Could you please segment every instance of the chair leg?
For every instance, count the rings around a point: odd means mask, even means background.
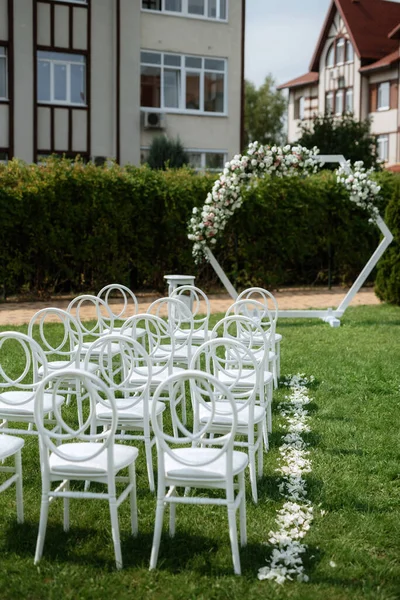
[[[154,473],[153,466],[152,447],[150,438],[146,437],[144,441],[145,445],[145,450],[147,470],[149,483],[150,492],[154,492],[155,490]]]
[[[63,527],[65,532],[69,532],[69,527],[70,523],[69,518],[70,498],[64,497],[63,502]],[[67,491],[70,489],[70,483],[71,482],[67,481],[64,487],[64,490]]]
[[[112,536],[114,547],[116,564],[116,568],[121,569],[123,565],[122,560],[121,548],[120,543],[120,538],[118,516],[118,511],[117,506],[116,499],[115,495],[110,497],[109,502],[112,532]]]
[[[236,515],[236,511],[233,504],[229,504],[228,507],[229,536],[230,538],[232,555],[234,570],[235,575],[241,575],[240,557],[239,554],[237,534]]]
[[[280,341],[278,342],[276,342],[276,346],[277,362],[277,374],[278,380],[280,377]]]
[[[162,529],[163,525],[164,509],[165,509],[164,502],[164,494],[158,497],[156,511],[154,532],[152,550],[151,549],[150,565],[149,569],[151,570],[156,568],[157,563],[160,544]]]
[[[15,455],[15,471],[18,477],[16,481],[16,493],[17,515],[17,523],[23,523],[24,521],[23,494],[23,485],[22,470],[21,451],[19,450]]]
[[[47,493],[42,493],[42,497],[40,514],[39,528],[34,561],[34,564],[37,564],[40,560],[42,556],[46,532],[48,516],[49,506],[49,498]]]
[[[136,537],[138,532],[138,522],[137,507],[136,484],[136,476],[135,463],[132,463],[129,467],[129,477],[130,483],[133,483],[133,487],[130,493],[131,522],[131,527],[132,535]]]
[[[169,504],[170,511],[169,520],[169,535],[171,538],[174,537],[175,533],[176,513],[176,504],[172,502],[170,503]],[[177,494],[176,488],[173,493],[174,496],[178,495]]]
[[[261,478],[263,474],[263,441],[262,436],[263,438],[262,425],[258,423],[257,430],[257,434],[258,448],[257,452],[258,458],[258,478]]]
[[[242,547],[247,545],[247,536],[246,513],[246,508],[245,485],[245,475],[243,470],[239,475],[239,492],[242,492],[242,499],[239,506],[240,531],[240,539]]]
[[[255,459],[255,450],[253,445],[249,449],[249,462],[250,478],[252,494],[253,501],[256,505],[258,501],[257,483],[257,479]]]

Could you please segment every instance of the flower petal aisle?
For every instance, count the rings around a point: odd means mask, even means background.
[[[280,455],[279,466],[276,470],[282,475],[282,481],[279,486],[279,491],[286,501],[283,506],[278,512],[276,520],[277,528],[269,533],[269,542],[275,546],[268,565],[259,569],[258,578],[262,580],[267,579],[283,584],[286,580],[308,581],[308,577],[305,573],[302,557],[307,548],[303,540],[313,520],[313,509],[310,502],[307,498],[306,482],[303,475],[311,472],[312,467],[307,444],[302,438],[302,434],[310,431],[308,411],[306,407],[310,402],[307,386],[314,381],[314,377],[306,377],[301,373],[288,378],[284,384],[289,387],[290,393],[280,405],[280,414],[284,418],[287,432],[282,438],[282,444],[279,450]]]

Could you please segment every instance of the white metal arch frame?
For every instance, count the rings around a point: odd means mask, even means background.
[[[340,319],[351,302],[366,280],[369,275],[392,241],[394,237],[380,215],[379,214],[374,222],[381,232],[384,237],[339,305],[336,309],[330,308],[322,310],[279,310],[278,314],[280,318],[318,318],[328,323],[333,327],[340,327]],[[231,297],[236,300],[239,295],[228,278],[212,252],[207,245],[205,251],[210,263]],[[346,171],[350,171],[346,161],[343,155],[317,155],[314,158],[323,163],[339,163]]]

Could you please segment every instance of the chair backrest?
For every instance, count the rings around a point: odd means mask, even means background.
[[[200,289],[191,285],[184,285],[176,288],[171,292],[170,297],[177,298],[185,303],[190,308],[194,322],[194,332],[197,333],[201,330],[204,330],[206,336],[207,336],[208,330],[208,325],[211,312],[210,303],[206,294]],[[207,337],[205,337],[205,342]]]
[[[152,366],[151,361],[144,347],[131,337],[120,334],[110,334],[95,341],[88,347],[85,357],[84,367],[87,371],[92,360],[98,364],[97,374],[114,393],[118,406],[123,405],[125,410],[143,401],[144,416],[149,417],[148,408],[149,392],[152,373]],[[144,367],[149,377],[133,385],[132,381],[142,374]]]
[[[221,337],[239,340],[245,346],[251,350],[255,356],[259,365],[268,371],[269,361],[269,351],[271,347],[270,339],[261,325],[260,325],[250,317],[242,315],[233,314],[223,318],[215,325],[210,335],[211,339]]]
[[[276,325],[278,318],[278,303],[274,295],[269,291],[263,288],[259,287],[251,287],[241,292],[237,298],[236,302],[243,300],[254,300],[259,302],[265,306],[271,314],[275,324]]]
[[[32,400],[38,385],[38,380],[36,374],[41,366],[45,377],[47,374],[47,362],[45,354],[37,342],[29,336],[19,332],[11,331],[0,333],[0,400],[6,404],[17,405],[22,405]],[[16,394],[10,393],[15,391],[25,392],[19,401]],[[25,393],[30,391],[30,395]]]
[[[113,314],[114,320],[114,326],[116,321],[124,321],[132,316],[136,315],[138,312],[138,302],[134,293],[127,287],[121,284],[109,284],[101,289],[97,295],[100,298],[107,304]]]
[[[256,327],[262,328],[272,350],[275,348],[275,322],[272,314],[266,305],[254,299],[248,299],[238,300],[229,307],[226,313],[226,318],[233,315],[240,316],[244,316],[251,319]]]
[[[165,373],[171,373],[173,365],[173,355],[174,341],[171,337],[170,329],[168,323],[163,319],[157,316],[145,313],[137,315],[128,319],[121,328],[119,335],[129,337],[135,340],[140,336],[140,343],[146,351],[152,368],[152,376],[155,377]],[[171,349],[165,350],[165,345],[171,345]],[[138,337],[136,331],[141,332]]]
[[[261,367],[252,351],[237,339],[221,337],[209,340],[200,346],[194,354],[189,369],[202,370],[220,380],[231,392],[234,399],[237,403],[238,413],[249,410],[249,427],[253,428],[254,406],[258,390]]]
[[[78,464],[91,459],[98,459],[102,453],[107,452],[107,471],[112,477],[114,464],[113,451],[113,444],[118,421],[118,414],[113,391],[96,375],[80,369],[71,368],[66,370],[51,373],[45,377],[39,385],[35,397],[34,415],[39,436],[42,472],[47,473],[49,469],[49,453],[51,452],[63,459]],[[97,403],[111,410],[111,416],[108,430],[97,431],[95,427],[96,409]],[[58,399],[60,394],[72,379],[78,383],[79,397],[74,399],[68,406],[64,403],[60,405]],[[45,417],[50,402],[56,424],[47,422]],[[86,444],[86,449],[77,450],[77,442]]]
[[[151,410],[151,416],[152,426],[157,442],[159,472],[164,473],[165,461],[165,454],[170,455],[183,466],[188,468],[193,467],[206,466],[218,457],[225,456],[227,461],[227,480],[231,479],[232,473],[232,455],[234,439],[237,427],[237,409],[235,401],[229,389],[214,376],[199,370],[187,370],[178,374],[172,375],[159,385],[155,392]],[[216,415],[226,415],[226,410],[221,412],[217,405],[221,401],[228,402],[231,416],[230,424],[224,435],[217,438],[210,439],[206,436],[212,432],[212,428]],[[169,396],[169,402],[166,410],[170,410],[172,422],[176,422],[176,434],[170,432],[158,422],[156,411],[156,403],[166,392]],[[180,413],[179,407],[182,396],[182,388],[185,384],[190,394],[194,411],[193,426],[185,425],[179,417]],[[194,448],[199,447],[199,453],[189,454],[174,452],[178,447],[189,447]],[[214,445],[218,442],[211,460],[208,455],[201,452],[201,446]],[[202,421],[200,425],[199,412],[200,406],[204,408]]]
[[[105,329],[112,329],[114,324],[114,315],[106,302],[97,296],[86,294],[77,297],[71,301],[66,310],[75,318],[78,323],[83,336],[84,343],[91,341],[95,338],[99,337],[104,334]]]
[[[83,340],[79,324],[71,314],[66,311],[57,308],[49,307],[40,310],[34,314],[29,323],[28,328],[28,335],[33,338],[36,338],[39,344],[45,353],[48,363],[49,372],[58,368],[77,367],[79,366],[80,353]],[[54,326],[48,327],[49,323]],[[36,326],[38,327],[37,333]]]
[[[190,362],[190,354],[192,339],[194,328],[194,322],[192,314],[188,306],[178,298],[172,297],[164,297],[156,300],[148,307],[147,312],[160,318],[166,317],[171,338],[174,344],[174,352],[178,352],[186,346],[188,349],[188,356]],[[185,336],[178,335],[185,330]]]

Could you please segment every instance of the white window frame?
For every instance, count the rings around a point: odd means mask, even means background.
[[[385,134],[377,136],[377,152],[379,159],[386,162],[389,158],[389,136],[388,134]]]
[[[4,50],[4,54],[0,55],[0,65],[4,64],[5,74],[5,94],[4,96],[0,95],[0,100],[8,100],[8,56],[7,47],[2,45],[0,48]],[[2,68],[1,65],[0,68]]]
[[[141,52],[149,53],[161,56],[161,64],[140,61],[140,66],[160,68],[161,72],[160,83],[160,107],[151,107],[141,106],[142,112],[159,112],[198,115],[216,117],[227,116],[227,58],[204,56],[198,56],[186,54],[180,54],[169,52],[158,52],[153,50],[141,49]],[[208,111],[204,110],[205,91],[204,80],[205,73],[215,73],[224,75],[224,85],[223,112],[218,112]],[[164,99],[164,69],[171,69],[180,70],[181,75],[180,88],[180,93],[178,98],[179,108],[166,107]],[[186,108],[186,74],[189,73],[198,73],[200,76],[200,89],[199,93],[200,104],[199,109],[190,109]],[[224,65],[224,71],[205,68],[205,60],[214,60],[223,61]],[[165,65],[164,58],[165,55],[174,55],[180,57],[180,67],[176,66]],[[201,59],[202,63],[201,68],[189,67],[185,67],[185,57],[192,58]]]
[[[390,108],[390,83],[391,82],[387,81],[378,84],[377,95],[377,111],[389,110]],[[383,93],[383,89],[387,89],[387,103],[383,103],[382,97]]]
[[[228,22],[228,14],[229,0],[225,0],[226,4],[226,18],[220,18],[221,10],[221,2],[224,0],[217,0],[217,17],[209,17],[208,14],[209,2],[212,0],[204,0],[205,6],[205,15],[200,15],[194,14],[189,12],[188,7],[188,0],[181,0],[182,7],[182,11],[169,11],[165,9],[166,0],[160,0],[161,4],[161,10],[153,9],[143,8],[142,4],[142,0],[140,0],[141,4],[141,10],[145,12],[149,12],[154,14],[158,14],[162,13],[166,15],[173,16],[177,16],[181,17],[198,19],[207,20],[215,22],[215,21],[224,23]]]
[[[332,42],[329,47],[326,56],[326,67],[329,68],[334,67],[335,63],[335,46],[334,42]]]
[[[51,104],[67,106],[87,106],[87,79],[86,56],[82,54],[73,54],[69,52],[48,52],[47,54],[57,55],[58,54],[69,54],[71,57],[76,56],[85,60],[71,60],[52,58],[41,57],[39,53],[43,51],[38,51],[37,57],[37,61],[48,62],[50,65],[50,100],[41,100],[37,99],[38,104]],[[85,82],[85,102],[71,102],[71,65],[83,65],[85,70],[84,74]],[[55,99],[54,94],[55,91],[54,86],[54,65],[61,65],[66,66],[66,92],[67,100],[63,101],[64,100]]]
[[[346,39],[345,44],[345,61],[346,63],[350,63],[354,62],[354,48],[352,43],[350,39]],[[348,47],[352,48],[351,49],[351,53],[352,55],[350,59],[348,59],[348,51],[347,53]]]

